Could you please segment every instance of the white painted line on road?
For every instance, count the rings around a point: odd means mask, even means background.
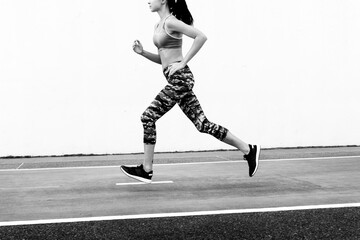
[[[0,172],[4,172],[19,171],[43,171],[60,170],[72,170],[89,169],[99,169],[114,168],[118,168],[121,166],[117,165],[114,165],[110,166],[95,166],[77,167],[66,167],[48,168],[31,168],[13,169],[0,169]]]
[[[121,166],[117,165],[113,165],[111,166],[96,166],[74,167],[69,167],[47,168],[31,168],[25,169],[27,168],[17,169],[0,169],[0,172],[24,171],[39,171],[62,170],[69,170],[92,169],[99,169],[114,168],[118,168]],[[270,162],[293,161],[307,161],[322,160],[326,160],[347,159],[360,158],[360,156],[339,156],[335,157],[324,157],[302,158],[296,158],[274,159],[263,159],[259,161],[261,162]],[[223,161],[218,161],[202,162],[198,162],[178,163],[154,164],[154,166],[168,166],[191,165],[196,165],[215,164],[238,163],[248,163],[244,160],[227,160]],[[223,159],[227,159],[228,158],[216,156],[215,157]]]
[[[149,214],[126,215],[112,216],[89,217],[75,218],[53,219],[38,220],[18,221],[14,221],[0,222],[0,226],[8,226],[29,225],[44,224],[67,223],[81,222],[100,221],[118,220],[139,219],[157,218],[176,217],[199,216],[232,214],[253,213],[275,212],[288,211],[310,210],[319,209],[328,209],[341,208],[360,207],[360,203],[347,203],[343,204],[338,204],[316,205],[298,206],[282,207],[264,208],[244,209],[222,210],[208,211],[186,212],[167,213]]]
[[[25,163],[21,163],[16,169],[20,169],[23,165]]]
[[[349,159],[356,158],[360,158],[360,156],[343,156],[339,157],[324,157],[304,158],[296,158],[276,159],[268,159],[258,160],[261,162],[272,162],[291,161],[304,161],[323,160],[343,159],[351,158]],[[154,166],[168,166],[187,165],[196,165],[215,164],[234,163],[247,163],[247,161],[243,160],[228,160],[224,161],[218,161],[202,162],[198,162],[178,163],[154,164]],[[226,159],[227,158],[223,157],[215,156],[222,159]]]
[[[360,156],[335,156],[333,157],[321,157],[303,158],[293,158],[275,159],[267,159],[261,160],[259,161],[266,162],[272,162],[289,161],[305,161],[320,160],[324,160],[341,159],[345,159],[350,158],[348,159],[356,158],[360,158]]]
[[[29,189],[45,189],[54,188],[58,188],[61,186],[36,186],[34,187],[31,186],[27,187],[0,187],[0,190],[20,190],[18,191]]]
[[[116,183],[117,186],[135,185],[141,185],[156,184],[166,184],[175,183],[172,181],[152,181],[151,183],[137,182],[120,183]]]

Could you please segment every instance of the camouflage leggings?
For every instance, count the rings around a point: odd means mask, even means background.
[[[193,123],[200,132],[209,134],[222,141],[226,137],[228,130],[221,126],[213,123],[208,120],[205,115],[196,96],[195,95],[192,90],[194,83],[193,75],[188,66],[178,71],[171,76],[170,77],[165,73],[167,69],[164,69],[164,73],[168,83],[159,93],[154,100],[141,116],[141,120],[144,128],[144,144],[156,144],[156,129],[155,122],[159,119],[173,107],[177,103],[185,114]]]

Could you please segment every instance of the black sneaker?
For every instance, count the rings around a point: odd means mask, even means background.
[[[153,174],[153,171],[150,171],[149,173],[145,171],[142,164],[136,167],[132,167],[122,166],[120,168],[124,173],[126,175],[132,178],[145,183],[151,183],[151,179]]]
[[[259,159],[260,155],[261,147],[260,145],[250,145],[249,143],[250,150],[249,154],[245,155],[244,156],[244,161],[245,159],[248,163],[249,169],[249,175],[250,177],[254,176],[258,168],[259,164]]]

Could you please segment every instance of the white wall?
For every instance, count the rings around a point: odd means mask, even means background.
[[[166,83],[160,67],[134,54],[131,48],[133,40],[140,39],[147,50],[156,52],[152,42],[153,25],[158,21],[158,15],[149,11],[147,1],[85,0],[0,0],[0,156],[15,155],[37,155],[87,153],[122,153],[142,151],[142,127],[139,116]],[[256,0],[250,1],[228,0],[219,1],[203,0],[187,0],[189,7],[195,19],[195,26],[203,31],[209,39],[201,51],[189,64],[196,78],[195,91],[209,119],[225,126],[245,141],[260,143],[265,147],[360,144],[359,82],[360,78],[360,2],[356,0]],[[230,148],[210,136],[198,133],[176,106],[172,111],[157,122],[158,138],[157,151],[202,150]],[[184,51],[189,48],[191,41],[186,39]]]

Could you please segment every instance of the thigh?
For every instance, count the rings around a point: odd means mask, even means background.
[[[160,118],[170,110],[171,110],[176,103],[176,99],[174,97],[174,90],[173,90],[171,85],[166,85],[159,93],[151,103],[150,105],[145,111],[143,115],[145,115],[153,121],[157,121]]]
[[[171,89],[171,94],[173,99],[174,99],[179,103],[185,96],[189,94],[193,87],[195,82],[194,77],[189,67],[185,66],[184,68],[179,70],[172,75],[173,76],[168,76],[168,73],[165,73],[165,77],[166,77],[168,82]]]
[[[209,121],[205,115],[205,114],[201,106],[199,101],[193,92],[192,91],[187,95],[185,96],[179,104],[179,105],[182,110],[200,132],[209,134],[222,141],[226,136],[228,131],[228,130],[220,125],[214,123]]]
[[[192,90],[188,92],[188,94],[183,97],[179,103],[179,105],[181,109],[190,120],[194,123],[196,127],[200,126],[202,123],[206,118],[206,117],[198,99]]]

